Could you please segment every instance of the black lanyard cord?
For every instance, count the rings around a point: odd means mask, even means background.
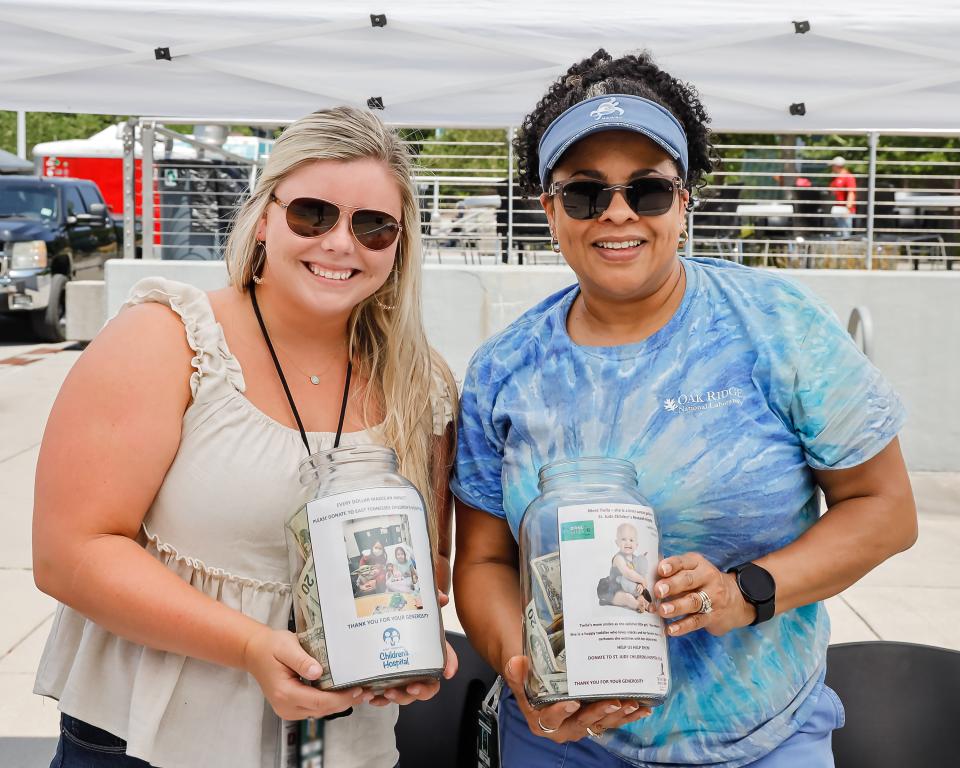
[[[252,305],[262,333],[276,369],[296,422],[303,442],[309,456],[311,451],[303,424],[293,397],[283,373],[281,365],[270,338],[258,304],[255,284],[251,283],[249,287]],[[339,447],[348,401],[349,391],[352,373],[352,361],[348,360],[341,406],[336,434],[333,448]]]

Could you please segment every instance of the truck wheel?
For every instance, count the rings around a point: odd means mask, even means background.
[[[51,342],[57,342],[66,340],[66,292],[67,276],[60,274],[53,274],[51,278],[51,285],[48,306],[44,309],[33,311],[31,318],[34,332],[42,341]]]

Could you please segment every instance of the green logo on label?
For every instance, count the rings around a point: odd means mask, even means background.
[[[570,522],[561,524],[561,541],[587,540],[595,538],[594,522],[591,520]]]

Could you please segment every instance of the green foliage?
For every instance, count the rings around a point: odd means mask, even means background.
[[[41,112],[27,112],[26,117],[26,135],[28,158],[32,156],[33,145],[47,141],[86,138],[118,122],[126,120],[126,116]],[[15,153],[17,145],[16,113],[11,111],[0,111],[0,148]]]

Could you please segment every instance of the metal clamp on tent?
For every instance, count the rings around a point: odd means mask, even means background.
[[[789,108],[789,114],[796,116],[804,116],[806,113],[806,108],[805,103],[801,102],[791,104]]]
[[[368,98],[366,104],[369,109],[383,110],[385,109],[383,99],[383,98],[378,96]]]
[[[811,27],[809,21],[803,20],[805,21],[795,21],[793,22],[795,29],[795,34],[804,34],[810,31]]]
[[[157,60],[163,60],[172,61],[172,58],[169,47],[157,47],[154,51],[156,61]]]
[[[375,28],[380,27],[385,27],[387,24],[387,18],[385,14],[370,14],[371,25]]]

